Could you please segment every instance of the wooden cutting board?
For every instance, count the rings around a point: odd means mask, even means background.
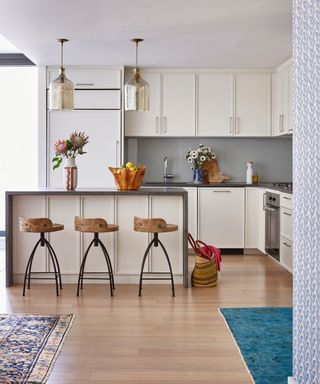
[[[203,164],[203,169],[205,177],[205,182],[210,183],[219,183],[229,179],[229,177],[218,171],[218,163],[216,159],[213,159],[208,161]]]

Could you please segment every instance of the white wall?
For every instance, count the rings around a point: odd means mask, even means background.
[[[38,144],[37,133],[38,127],[37,72],[37,67],[0,67],[0,173],[0,231],[5,229],[5,209],[4,190],[23,189],[33,188],[37,186],[38,168]]]

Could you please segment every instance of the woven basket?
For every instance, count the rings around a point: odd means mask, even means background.
[[[196,256],[195,261],[195,266],[191,276],[192,286],[197,287],[211,287],[216,286],[218,279],[218,273],[216,264],[214,259],[208,260],[198,256]]]
[[[146,167],[142,167],[135,171],[132,171],[127,168],[120,168],[108,167],[111,173],[113,174],[115,182],[117,189],[122,190],[135,190],[139,189],[142,183],[144,176]]]

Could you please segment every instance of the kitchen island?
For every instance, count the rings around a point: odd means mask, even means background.
[[[120,191],[114,188],[102,189],[78,189],[74,191],[67,191],[63,189],[41,189],[29,191],[6,191],[6,283],[8,287],[15,283],[21,283],[24,275],[26,264],[32,249],[38,238],[38,234],[19,232],[19,217],[48,217],[55,223],[64,224],[64,231],[46,235],[57,253],[64,283],[76,283],[83,253],[92,238],[91,234],[78,233],[74,229],[74,217],[100,217],[119,225],[119,232],[111,234],[101,234],[101,239],[107,246],[113,266],[116,283],[138,283],[142,258],[151,236],[150,234],[134,232],[133,227],[133,220],[134,216],[145,218],[160,217],[170,223],[178,225],[178,232],[159,234],[167,249],[171,261],[176,283],[183,283],[186,288],[188,284],[188,193],[181,188],[141,188],[135,191]],[[100,249],[93,248],[87,259],[86,270],[95,272],[106,271],[105,261]],[[167,262],[157,247],[151,250],[151,256],[145,270],[150,272],[167,271]],[[40,248],[34,260],[32,271],[52,271],[48,256],[44,248]]]

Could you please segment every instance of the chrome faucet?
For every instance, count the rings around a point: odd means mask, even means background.
[[[168,158],[166,157],[164,157],[163,164],[163,177],[165,182],[166,182],[168,178],[169,179],[173,178],[175,176],[172,174],[168,174]]]

